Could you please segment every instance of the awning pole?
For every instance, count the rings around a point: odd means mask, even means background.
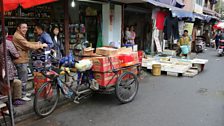
[[[10,82],[8,76],[8,69],[7,62],[6,58],[7,60],[7,56],[6,41],[5,27],[4,12],[3,0],[0,0],[1,10],[1,17],[2,29],[3,45],[3,49],[5,64],[5,73],[8,86],[9,89],[8,94],[8,102],[10,115],[11,121],[11,126],[15,126],[14,119],[13,111],[12,100],[11,90],[10,86]]]

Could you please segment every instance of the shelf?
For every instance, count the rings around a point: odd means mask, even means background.
[[[16,26],[5,26],[8,28],[16,28]]]
[[[51,18],[44,18],[30,17],[21,17],[17,16],[19,17],[15,16],[6,16],[5,19],[15,19],[28,20],[36,20],[34,19],[38,20],[36,19],[41,20],[47,20]]]

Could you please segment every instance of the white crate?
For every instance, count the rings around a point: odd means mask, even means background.
[[[173,72],[167,72],[168,77],[169,76],[173,76],[178,77],[179,73]]]

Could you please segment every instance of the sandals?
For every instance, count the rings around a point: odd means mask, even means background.
[[[25,101],[20,99],[16,99],[15,101],[14,99],[13,105],[17,106],[20,105],[24,105],[25,103]]]

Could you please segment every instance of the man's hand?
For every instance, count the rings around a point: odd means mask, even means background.
[[[45,43],[41,44],[43,45],[43,48],[45,48],[49,46]]]

